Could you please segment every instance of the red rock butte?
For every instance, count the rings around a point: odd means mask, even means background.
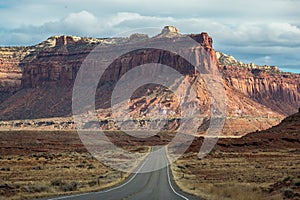
[[[295,113],[300,106],[300,75],[281,72],[276,66],[258,66],[254,64],[244,64],[227,55],[213,50],[213,39],[207,33],[182,35],[177,28],[170,26],[165,26],[160,34],[151,38],[143,34],[137,34],[124,38],[93,38],[69,36],[54,36],[37,45],[25,47],[0,47],[0,120],[20,120],[59,117],[63,120],[69,120],[72,115],[72,87],[78,71],[83,61],[90,52],[98,45],[108,48],[115,46],[127,44],[139,44],[155,42],[164,37],[173,38],[179,38],[188,35],[200,44],[198,50],[201,54],[208,53],[211,59],[218,67],[223,78],[227,96],[227,116],[223,135],[239,135],[258,130],[268,128],[279,123],[285,116]],[[203,116],[203,122],[198,132],[205,132],[209,119],[207,115],[209,112],[210,98],[203,80],[187,62],[179,56],[168,52],[155,49],[144,49],[128,53],[117,59],[110,65],[100,81],[96,101],[99,117],[104,121],[102,125],[104,129],[112,129],[116,128],[110,120],[109,101],[114,85],[122,75],[134,67],[147,63],[158,62],[173,67],[185,75],[185,80],[190,82],[196,89],[198,98]],[[129,106],[133,108],[131,115],[143,122],[143,114],[145,110],[156,105],[162,105],[168,110],[172,110],[175,114],[180,111],[175,96],[158,87],[152,87],[150,96],[145,95],[145,90],[137,91],[136,98],[132,99]],[[178,126],[178,122],[175,118],[168,126],[174,129]],[[26,122],[22,121],[20,126],[25,126]],[[190,91],[180,91],[185,95]],[[202,59],[203,63],[208,62]]]

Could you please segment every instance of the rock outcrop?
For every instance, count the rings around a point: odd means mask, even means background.
[[[21,68],[19,66],[20,62],[24,57],[26,54],[26,48],[18,47],[4,47],[0,48],[0,92],[11,92],[20,89],[21,84],[22,72]]]
[[[162,34],[175,33],[179,33],[179,31],[176,27],[172,26],[165,26],[162,31]]]
[[[216,54],[219,64],[226,66],[233,66],[245,68],[250,69],[256,69],[266,71],[273,74],[277,74],[282,73],[278,67],[276,66],[270,66],[268,65],[260,66],[253,63],[251,63],[247,64],[240,61],[239,61],[232,56],[221,52],[216,52]]]
[[[300,102],[300,76],[295,74],[275,73],[275,74],[267,72],[266,70],[246,68],[246,69],[235,66],[223,66],[223,72],[226,83],[228,87],[237,91],[267,107],[268,107],[275,111],[284,115],[288,115],[296,112],[297,108]]]
[[[27,47],[21,47],[1,48],[0,59],[0,73],[6,73],[0,77],[0,120],[47,118],[52,117],[64,117],[72,115],[71,107],[72,103],[72,87],[78,71],[83,61],[92,50],[98,45],[102,48],[122,47],[122,45],[140,45],[146,43],[159,43],[165,37],[177,43],[183,37],[175,27],[167,26],[156,36],[150,39],[147,35],[135,34],[127,38],[110,38],[104,39],[86,38],[71,36],[54,36],[35,46]],[[220,53],[216,53],[212,46],[214,40],[206,33],[188,35],[199,43],[199,48],[185,50],[190,51],[191,55],[209,55],[209,59],[199,59],[200,65],[205,65],[209,62],[218,65],[223,76],[227,97],[227,117],[224,129],[224,134],[233,135],[238,135],[261,129],[265,129],[280,122],[283,117],[296,111],[300,105],[300,75],[282,73],[274,67],[267,68],[251,67],[239,62]],[[133,68],[140,65],[154,62],[171,66],[186,76],[184,81],[190,82],[197,91],[197,95],[203,114],[203,126],[198,129],[205,132],[205,124],[210,120],[205,116],[209,113],[210,105],[209,94],[202,78],[184,59],[177,55],[157,49],[140,49],[129,53],[118,58],[107,68],[100,81],[96,96],[96,106],[98,110],[98,116],[103,122],[103,129],[118,129],[115,125],[107,119],[111,117],[110,104],[110,98],[114,85],[120,77]],[[153,109],[160,104],[173,120],[167,127],[175,130],[178,125],[177,119],[179,112],[177,98],[164,88],[152,86],[144,90],[138,91],[129,106],[132,110],[130,114],[142,125],[148,123],[146,111]],[[177,88],[184,88],[181,81]],[[188,94],[190,91],[181,91],[182,94]]]

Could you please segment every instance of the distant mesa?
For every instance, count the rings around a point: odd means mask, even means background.
[[[255,71],[253,72],[260,72],[261,70],[266,71],[272,73],[282,73],[278,67],[276,66],[265,65],[261,66],[251,63],[247,64],[237,60],[237,59],[230,55],[220,52],[216,52],[216,54],[218,61],[220,65],[229,66],[234,66],[246,68],[253,70]]]
[[[165,26],[162,31],[161,34],[175,33],[179,34],[179,29],[173,26]]]
[[[187,35],[199,43],[199,48],[182,49],[203,66],[212,63],[217,65],[221,72],[227,95],[227,117],[223,133],[230,135],[238,135],[257,130],[265,129],[277,124],[286,116],[296,112],[300,106],[300,92],[299,87],[300,75],[281,72],[276,66],[259,66],[252,63],[246,64],[239,61],[233,57],[220,52],[216,52],[213,48],[213,38],[206,32],[191,34],[181,34],[175,26],[165,26],[156,36],[150,37],[145,34],[135,33],[127,37],[103,38],[80,37],[74,36],[53,36],[37,45],[25,47],[0,47],[0,120],[6,120],[33,119],[42,118],[63,117],[58,122],[48,126],[65,127],[64,122],[73,127],[72,123],[66,118],[72,116],[72,87],[78,71],[83,61],[96,46],[109,49],[128,44],[142,46],[162,41],[164,37],[178,44]],[[120,77],[134,67],[149,63],[157,62],[172,67],[185,75],[184,80],[175,84],[182,96],[189,93],[184,87],[184,82],[190,82],[196,90],[204,118],[203,125],[198,129],[204,131],[209,120],[206,116],[210,108],[210,99],[209,94],[202,78],[191,65],[177,55],[157,49],[140,49],[130,52],[115,60],[106,71],[99,82],[99,93],[95,98],[97,103],[98,115],[103,121],[102,129],[108,129],[117,128],[113,122],[109,120],[110,115],[109,110],[110,95],[113,87]],[[171,113],[179,114],[178,102],[162,88],[152,86],[147,90],[138,91],[129,106],[132,108],[131,115],[140,120],[141,126],[147,123],[147,111],[155,109],[157,105],[162,105]],[[176,128],[179,123],[174,117],[167,127]],[[15,124],[11,122],[13,127],[25,126],[28,122]],[[210,55],[199,59],[200,55]],[[37,126],[34,122],[29,126]]]
[[[131,42],[134,41],[141,41],[149,38],[148,34],[134,33],[127,38],[126,37],[122,38],[98,38],[82,37],[67,35],[54,36],[50,37],[45,41],[36,46],[45,47],[52,47],[57,46],[57,47],[61,46],[77,44],[98,44],[102,43],[106,44],[121,43],[129,41]],[[176,27],[172,26],[165,26],[157,37],[169,37],[176,36],[180,35],[179,31]]]
[[[162,29],[161,33],[156,36],[155,37],[155,38],[159,38],[164,37],[169,38],[181,36],[180,32],[178,31],[180,30],[173,26],[166,26]]]
[[[129,40],[132,41],[139,41],[144,40],[149,38],[150,37],[146,34],[135,33],[131,35],[130,34]]]

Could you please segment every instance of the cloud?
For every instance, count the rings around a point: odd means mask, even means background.
[[[67,17],[59,21],[50,22],[46,23],[39,27],[35,27],[36,31],[42,30],[45,33],[56,33],[72,35],[74,34],[83,35],[94,35],[98,33],[101,29],[101,23],[99,19],[92,14],[86,11],[81,11],[81,12],[69,14]]]
[[[159,27],[153,31],[149,35],[157,34],[164,25],[175,25],[182,33],[198,33],[205,31],[213,36],[215,49],[233,55],[244,62],[253,61],[263,64],[275,64],[280,66],[295,65],[300,65],[300,59],[298,55],[300,43],[300,32],[299,11],[300,1],[272,0],[261,1],[257,0],[247,1],[238,1],[232,0],[224,1],[212,0],[208,2],[200,0],[174,1],[170,2],[158,0],[146,1],[133,0],[129,1],[113,0],[105,0],[101,1],[87,0],[83,3],[78,0],[54,0],[47,2],[36,0],[18,0],[0,1],[0,17],[5,20],[0,21],[0,45],[34,45],[53,35],[72,35],[96,37],[108,37],[116,35],[127,35],[126,31],[146,27]],[[136,31],[143,32],[143,28]]]
[[[71,13],[64,18],[57,20],[47,22],[39,26],[27,25],[23,25],[20,27],[10,30],[3,30],[0,34],[1,38],[0,39],[0,43],[7,45],[29,45],[36,44],[44,40],[48,37],[54,35],[68,35],[91,36],[96,36],[103,29],[102,25],[103,23],[96,17],[92,14],[86,11],[81,11],[77,13]]]

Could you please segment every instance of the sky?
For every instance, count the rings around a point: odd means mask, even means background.
[[[84,0],[0,0],[0,46],[35,45],[54,35],[71,35],[93,37],[99,38],[116,36],[123,32],[135,30],[142,30],[146,27],[158,27],[162,28],[167,25],[172,25],[178,28],[182,34],[208,32],[213,38],[214,42],[213,46],[216,50],[233,56],[239,60],[246,63],[252,62],[261,65],[274,65],[279,66],[281,70],[291,72],[300,73],[300,0],[239,0],[184,0],[174,0],[170,1],[158,0]]]

